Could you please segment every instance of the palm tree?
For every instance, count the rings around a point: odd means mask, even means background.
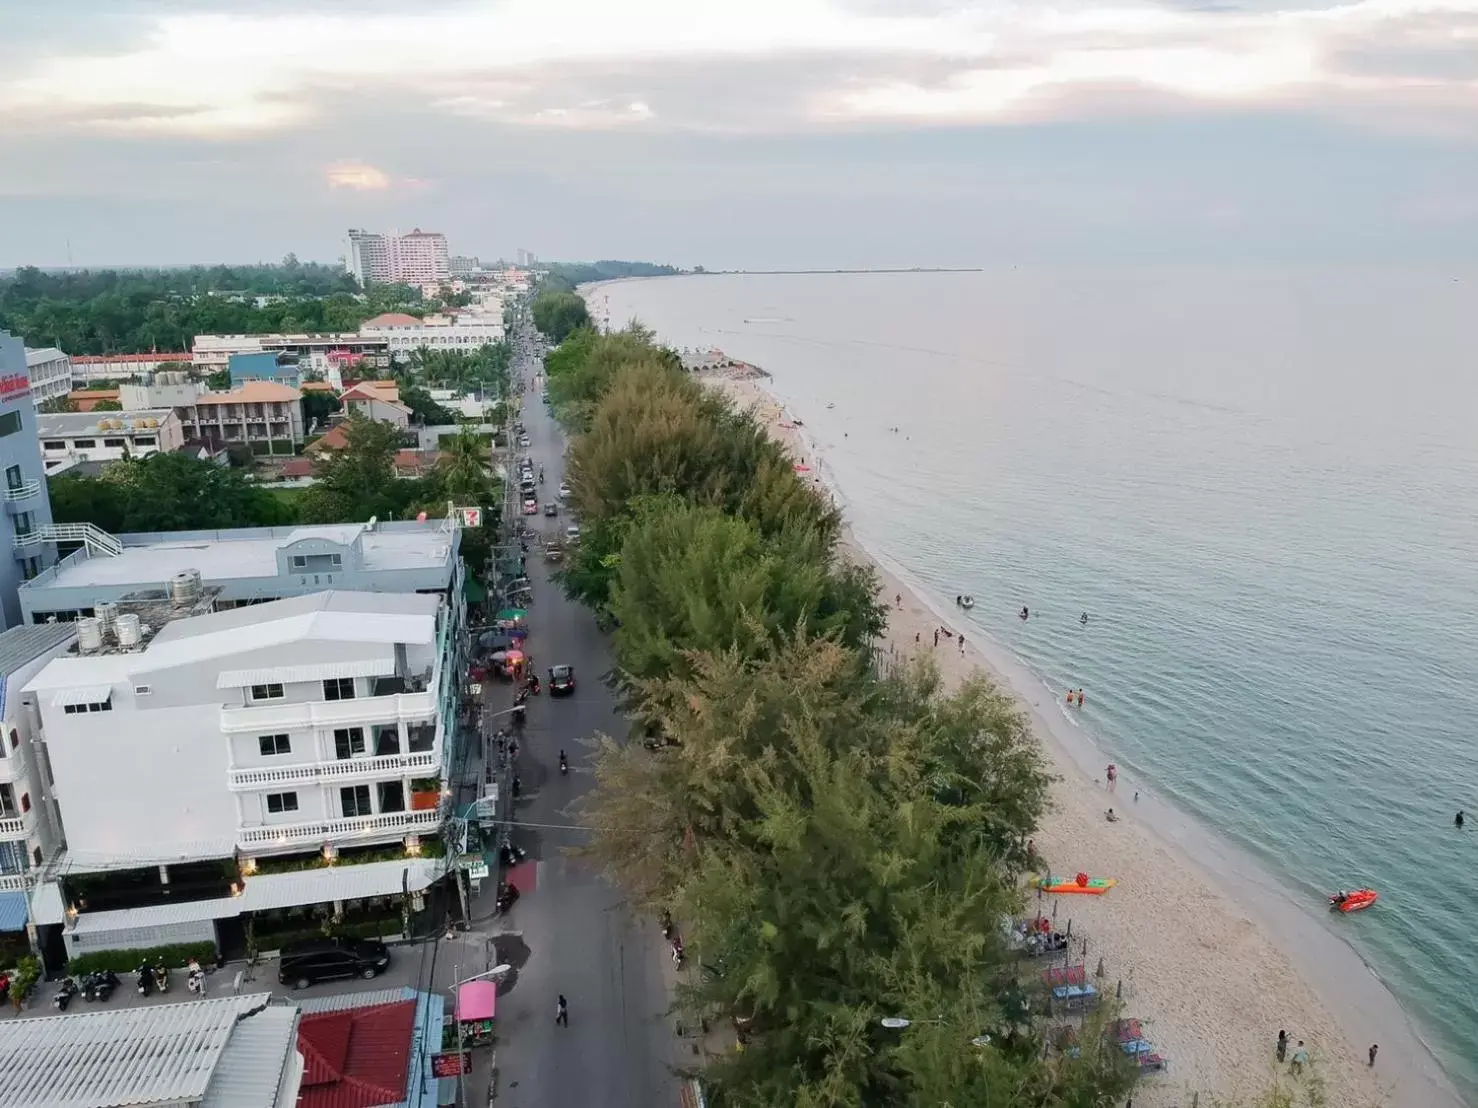
[[[461,505],[483,505],[493,500],[493,484],[489,468],[490,444],[465,423],[455,437],[443,442],[436,465],[436,471],[443,495]]]

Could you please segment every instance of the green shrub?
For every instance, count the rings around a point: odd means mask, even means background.
[[[378,939],[384,936],[401,933],[403,924],[399,917],[388,916],[378,920],[333,924],[325,930],[322,926],[302,927],[262,933],[255,937],[256,946],[262,950],[278,950],[298,942],[322,939],[326,937],[349,939]]]
[[[134,972],[141,964],[160,965],[172,969],[185,967],[192,957],[203,964],[214,963],[217,955],[216,946],[212,941],[169,945],[155,948],[106,950],[77,955],[69,960],[68,971],[71,975],[76,976],[99,970],[112,970],[117,973]]]

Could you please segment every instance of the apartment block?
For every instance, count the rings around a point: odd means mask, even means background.
[[[225,392],[210,391],[184,373],[164,372],[142,381],[120,385],[120,401],[125,412],[171,407],[178,415],[185,440],[214,440],[233,445],[245,445],[258,454],[294,454],[305,439],[300,390],[274,381],[254,380]]]
[[[438,285],[451,278],[450,256],[445,236],[435,232],[425,232],[418,228],[407,234],[385,234],[352,229],[348,233],[349,246],[346,258],[347,268],[363,286],[372,283],[403,283],[417,286],[428,284]]]
[[[70,357],[58,348],[51,347],[39,349],[26,348],[25,357],[32,401],[38,409],[44,404],[66,396],[72,389],[72,365]]]
[[[6,628],[19,621],[18,587],[23,580],[35,576],[56,560],[56,541],[39,442],[36,433],[36,411],[30,397],[26,358],[22,342],[5,331],[0,331],[0,471],[4,471],[0,489],[0,609]]]
[[[82,463],[111,462],[177,450],[185,444],[182,422],[172,408],[159,408],[119,412],[37,413],[37,431],[47,475],[55,475]]]

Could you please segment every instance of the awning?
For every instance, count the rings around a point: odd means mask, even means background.
[[[497,990],[496,983],[490,980],[478,980],[462,984],[458,990],[456,1005],[456,1018],[458,1022],[490,1020],[495,1017]]]
[[[0,932],[16,932],[25,930],[29,916],[28,894],[23,891],[0,891]]]
[[[54,706],[60,707],[105,702],[109,700],[112,690],[111,685],[95,685],[93,686],[82,686],[63,689],[58,692],[53,701]]]
[[[221,672],[217,682],[217,689],[242,688],[265,684],[285,684],[365,677],[393,676],[396,672],[393,652],[388,652],[383,656],[378,658],[259,669]]]
[[[227,897],[195,901],[185,901],[139,908],[96,912],[81,912],[69,929],[76,934],[101,933],[139,928],[159,927],[228,918],[239,914],[238,898]]]
[[[400,860],[359,864],[345,864],[280,874],[258,874],[247,877],[242,897],[237,898],[242,912],[255,912],[295,906],[421,892],[436,880],[443,868],[439,860],[421,859]]]

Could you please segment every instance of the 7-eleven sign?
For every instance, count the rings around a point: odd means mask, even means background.
[[[478,507],[460,507],[456,509],[461,527],[476,528],[482,526],[482,509]]]

